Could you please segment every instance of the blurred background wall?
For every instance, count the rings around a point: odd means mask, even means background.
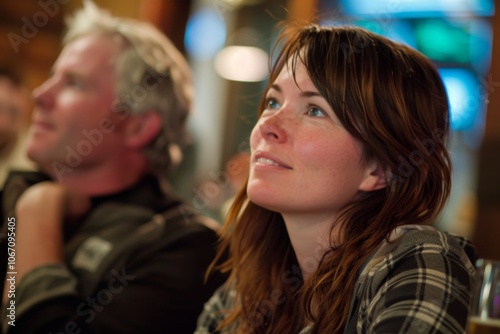
[[[471,237],[482,257],[500,259],[500,90],[500,22],[494,0],[418,0],[196,0],[95,0],[96,4],[114,14],[149,21],[166,33],[189,60],[193,71],[196,94],[196,106],[189,123],[194,143],[188,150],[185,160],[173,178],[175,187],[197,209],[222,220],[224,202],[233,195],[240,178],[245,172],[245,160],[232,159],[248,151],[248,137],[256,118],[257,106],[267,78],[268,55],[276,34],[272,27],[282,19],[314,20],[322,24],[356,24],[417,48],[436,63],[445,82],[450,98],[453,134],[451,145],[454,167],[452,197],[437,227]],[[22,75],[28,87],[32,89],[44,81],[60,50],[60,40],[65,16],[81,6],[81,0],[19,0],[15,1],[0,1],[0,65],[16,68]]]

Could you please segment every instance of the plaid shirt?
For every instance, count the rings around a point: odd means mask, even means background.
[[[475,270],[474,266],[476,255],[472,246],[467,239],[444,232],[440,232],[432,227],[416,225],[406,225],[397,228],[392,232],[388,241],[384,241],[367,261],[362,269],[356,284],[355,291],[351,301],[347,324],[343,333],[379,333],[383,334],[398,333],[464,333],[469,309],[470,295]],[[219,289],[205,305],[204,312],[199,316],[196,334],[220,333],[214,330],[224,317],[221,311],[230,309],[234,302],[235,292]],[[311,333],[312,326],[301,329],[300,334]]]

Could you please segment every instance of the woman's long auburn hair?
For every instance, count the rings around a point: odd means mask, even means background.
[[[281,215],[259,206],[248,199],[245,188],[241,189],[229,213],[222,231],[219,258],[226,254],[230,257],[218,268],[230,273],[228,284],[236,289],[236,303],[219,327],[236,333],[298,333],[306,324],[313,324],[312,333],[341,333],[345,328],[351,300],[359,271],[365,261],[395,227],[405,224],[430,224],[442,209],[449,195],[451,184],[451,166],[446,144],[449,132],[449,110],[446,92],[437,70],[427,58],[409,47],[392,41],[363,29],[354,27],[323,27],[312,25],[300,27],[284,24],[274,49],[279,50],[271,70],[268,88],[285,66],[290,66],[294,74],[297,61],[303,62],[313,83],[330,105],[342,124],[363,147],[367,158],[377,160],[385,169],[387,185],[384,189],[364,193],[362,199],[350,203],[332,225],[342,224],[343,242],[327,249],[316,271],[304,282]],[[264,97],[259,105],[259,116],[264,108]]]

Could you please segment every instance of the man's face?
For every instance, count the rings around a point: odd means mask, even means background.
[[[33,115],[33,122],[30,129],[30,139],[28,145],[28,156],[39,165],[41,169],[52,175],[56,164],[79,170],[97,168],[122,153],[124,149],[121,130],[117,115],[113,113],[112,108],[116,99],[115,84],[116,78],[115,63],[121,47],[119,42],[109,37],[91,35],[79,38],[66,45],[53,67],[53,72],[50,78],[33,92],[36,105]]]

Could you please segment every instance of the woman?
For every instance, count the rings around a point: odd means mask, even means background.
[[[465,239],[435,230],[431,224],[442,209],[450,192],[450,160],[445,144],[449,131],[448,104],[445,89],[437,71],[428,59],[414,50],[362,29],[353,27],[321,27],[284,28],[278,40],[280,51],[272,68],[269,83],[259,109],[260,117],[251,135],[250,175],[245,189],[240,192],[229,214],[223,233],[220,254],[230,254],[220,269],[231,272],[229,282],[207,303],[198,323],[198,333],[463,333],[467,318],[473,274],[474,251]]]

